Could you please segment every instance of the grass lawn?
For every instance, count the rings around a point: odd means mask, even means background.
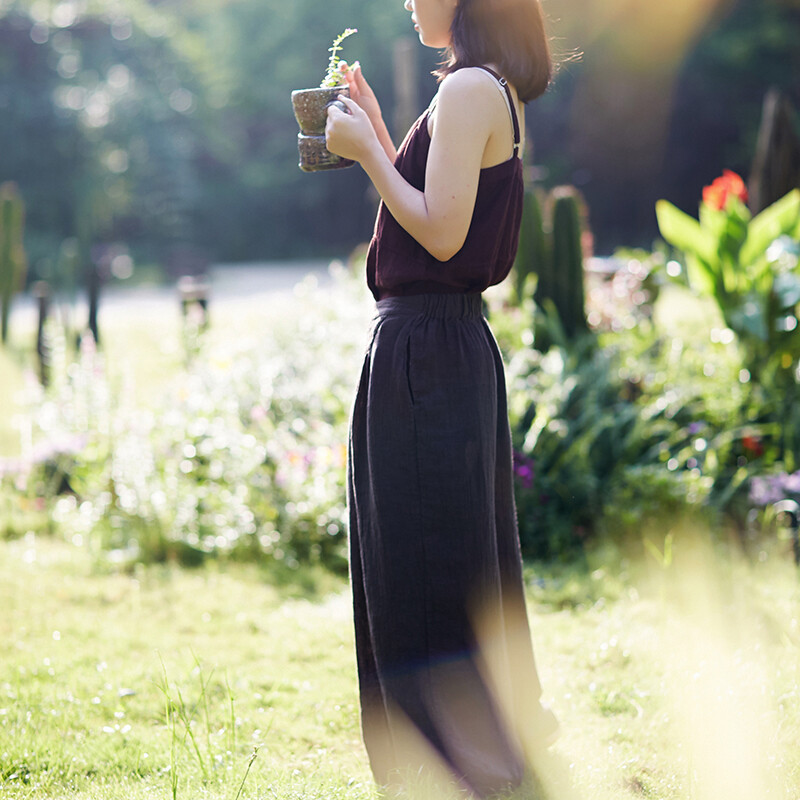
[[[5,798],[137,799],[142,798],[376,798],[359,734],[350,603],[346,583],[325,573],[271,574],[253,565],[213,565],[192,571],[170,566],[139,567],[127,574],[115,571],[80,548],[32,535],[0,544],[0,794]],[[615,553],[597,556],[587,571],[569,568],[530,572],[530,606],[539,666],[547,697],[563,722],[563,736],[537,768],[551,800],[630,798],[718,799],[793,798],[800,796],[800,644],[798,575],[784,552],[765,554],[753,567],[697,545],[693,536],[676,531],[673,558],[624,559]],[[260,749],[245,780],[254,746]]]

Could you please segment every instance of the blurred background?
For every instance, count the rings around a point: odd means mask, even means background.
[[[346,42],[343,58],[361,61],[397,140],[436,90],[430,73],[439,55],[419,45],[401,1],[221,0],[0,0],[0,179],[17,183],[27,208],[25,235],[29,282],[41,278],[62,289],[99,264],[117,278],[132,280],[199,272],[209,263],[344,256],[370,236],[377,201],[360,169],[308,176],[297,169],[296,128],[289,99],[292,89],[317,86],[324,72],[331,40],[348,25],[360,31]],[[587,201],[596,254],[610,254],[618,245],[650,247],[657,232],[653,201],[664,196],[694,215],[702,188],[726,166],[746,176],[752,163],[765,91],[774,86],[800,104],[800,4],[795,0],[673,0],[669,5],[629,0],[548,0],[545,5],[556,54],[563,62],[549,93],[528,107],[530,179],[546,187],[567,183],[579,187]]]

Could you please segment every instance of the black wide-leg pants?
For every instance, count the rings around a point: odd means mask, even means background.
[[[540,690],[524,607],[521,564],[512,482],[512,458],[504,373],[500,353],[482,312],[480,294],[427,294],[379,301],[351,420],[348,468],[351,570],[363,735],[376,781],[391,784],[394,770],[420,772],[426,749],[466,788],[482,798],[520,784],[525,768],[513,725],[499,713],[497,694],[488,687],[476,630],[477,618],[490,630],[494,649],[500,647],[500,692],[510,692],[521,714],[538,704]]]

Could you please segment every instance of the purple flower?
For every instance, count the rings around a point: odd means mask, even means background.
[[[799,470],[791,474],[782,474],[782,485],[785,492],[789,494],[800,494],[800,470]]]
[[[85,448],[88,442],[88,436],[84,434],[70,434],[59,437],[52,438],[39,442],[32,448],[31,459],[34,463],[43,463],[57,458],[64,455],[77,455]]]
[[[513,462],[514,474],[519,481],[523,488],[530,489],[533,485],[535,473],[534,468],[535,464],[534,460],[520,452],[515,450],[513,454]]]
[[[694,435],[700,432],[705,426],[705,422],[693,422],[689,424],[688,429],[690,434]]]
[[[798,474],[790,475],[783,474],[751,478],[749,498],[754,505],[766,506],[785,498],[787,494],[792,492],[786,489],[785,478],[794,478]],[[799,481],[800,477],[795,479]]]

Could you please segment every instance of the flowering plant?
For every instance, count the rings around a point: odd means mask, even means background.
[[[733,196],[746,203],[748,199],[747,189],[742,178],[730,170],[725,169],[722,176],[715,179],[710,185],[703,188],[703,204],[717,210],[724,210],[727,204],[729,196]]]
[[[744,183],[738,175],[728,170],[703,190],[698,221],[665,200],[657,201],[656,212],[660,231],[665,240],[684,254],[685,271],[674,261],[666,266],[670,277],[684,281],[699,294],[714,298],[726,324],[737,336],[746,368],[754,380],[758,381],[768,363],[777,357],[777,367],[785,370],[796,365],[800,352],[800,330],[798,326],[798,304],[800,300],[800,190],[794,190],[754,217],[746,206],[747,194]]]
[[[342,48],[342,42],[351,35],[357,33],[357,29],[353,28],[347,28],[334,40],[332,46],[329,50],[331,54],[325,76],[319,86],[333,88],[344,84],[345,80],[343,76],[347,66],[345,62],[342,62],[339,56],[339,52]]]
[[[755,476],[750,479],[749,486],[749,498],[751,503],[757,506],[765,506],[773,504],[785,499],[800,499],[800,470],[793,473],[782,472],[770,475]]]

